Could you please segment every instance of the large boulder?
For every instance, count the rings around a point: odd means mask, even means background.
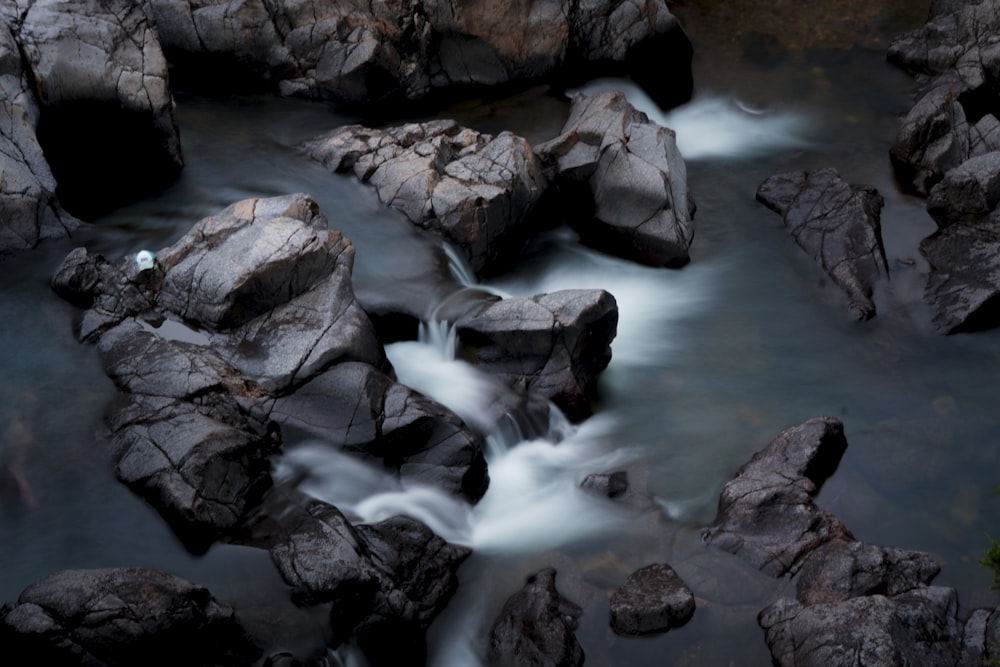
[[[880,213],[884,200],[875,188],[847,184],[834,169],[827,168],[809,172],[790,172],[772,176],[762,183],[755,194],[758,200],[781,215],[785,226],[800,247],[816,261],[848,296],[850,310],[861,321],[875,316],[876,309],[872,298],[875,285],[880,278],[889,276],[881,235]]]
[[[658,125],[632,106],[621,92],[610,91],[591,96],[579,94],[573,98],[570,115],[560,136],[536,147],[548,177],[559,190],[559,200],[568,222],[580,235],[582,241],[598,249],[653,266],[680,267],[689,262],[689,247],[693,237],[692,208],[687,191],[686,166],[677,148],[674,131]]]
[[[847,446],[842,423],[833,417],[819,417],[785,430],[749,460],[722,489],[716,521],[703,535],[706,542],[744,558],[762,571],[775,577],[797,572],[807,555],[825,543],[839,539],[852,539],[851,533],[838,517],[817,507],[813,499],[828,476],[834,472]]]
[[[5,22],[0,28],[0,257],[10,253],[34,248],[41,239],[65,236],[79,225],[79,221],[64,211],[56,199],[56,183],[38,141],[36,133],[40,112],[26,73],[23,68],[21,54],[8,26]]]
[[[438,488],[475,502],[486,492],[488,478],[482,437],[475,434],[451,411],[407,387],[396,382],[370,365],[356,362],[345,362],[337,365],[301,387],[294,393],[276,400],[269,414],[271,418],[282,424],[286,439],[297,432],[326,442],[367,459],[372,459],[398,473],[402,479]]]
[[[782,598],[762,611],[758,617],[774,663],[779,667],[855,667],[860,664],[899,667],[907,665],[964,665],[981,664],[984,636],[979,636],[979,649],[963,647],[963,628],[957,617],[957,597],[954,590],[941,587],[925,587],[892,597],[876,594],[851,598],[842,602],[820,603],[806,606],[798,601]]]
[[[271,548],[272,558],[300,604],[330,604],[334,646],[354,636],[373,667],[396,665],[422,665],[426,659],[425,632],[458,588],[457,569],[470,554],[468,549],[447,543],[417,520],[400,515],[375,524],[352,526],[337,508],[317,501],[313,501],[282,517],[282,534]]]
[[[561,596],[555,586],[556,571],[545,569],[528,578],[524,587],[507,600],[491,629],[489,651],[491,663],[500,667],[578,667],[584,663],[584,652],[574,633],[582,611],[579,606]]]
[[[56,665],[103,665],[109,667],[125,667],[138,664],[164,666],[180,664],[205,667],[240,666],[252,664],[262,653],[248,638],[231,608],[217,601],[208,590],[158,570],[143,568],[121,568],[92,570],[70,570],[58,572],[26,588],[15,602],[0,607],[0,637],[7,660]]]
[[[41,110],[38,135],[58,184],[57,192],[62,204],[72,212],[87,219],[158,189],[177,176],[183,162],[168,81],[167,62],[142,5],[131,0],[99,1],[38,0],[26,4],[14,24],[14,36],[20,46]]]
[[[298,1],[228,0],[208,4],[191,0],[145,0],[165,50],[178,65],[182,78],[196,77],[209,86],[236,79],[265,81],[287,95],[306,95],[354,105],[384,105],[388,101],[425,98],[431,91],[454,86],[487,86],[538,79],[571,69],[581,74],[588,66],[621,73],[632,71],[666,104],[686,100],[691,92],[691,46],[683,31],[663,0],[644,3],[572,3],[567,0],[535,0],[525,4],[512,1],[456,5],[435,0],[414,4],[391,0],[377,3],[323,0]]]
[[[580,421],[592,413],[591,402],[596,394],[596,379],[611,360],[611,343],[617,331],[618,310],[614,297],[604,290],[565,290],[531,297],[488,300],[457,317],[455,323],[460,345],[460,354],[485,371],[500,378],[521,393],[538,395],[550,400],[573,421]]]
[[[532,233],[536,206],[545,188],[545,182],[535,155],[525,139],[507,132],[492,136],[461,127],[453,121],[443,120],[379,130],[355,125],[345,126],[305,144],[308,153],[333,171],[352,170],[360,180],[373,186],[384,203],[403,212],[414,225],[431,230],[458,249],[476,272],[489,273],[512,261]]]

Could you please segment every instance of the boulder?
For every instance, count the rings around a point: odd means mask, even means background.
[[[176,177],[183,163],[168,80],[167,62],[141,4],[127,0],[69,2],[65,0],[39,0],[27,4],[15,24],[14,33],[41,109],[38,136],[59,186],[56,191],[64,207],[83,218],[90,218],[161,188]]]
[[[294,393],[276,400],[268,416],[282,424],[287,438],[297,432],[326,441],[365,458],[376,459],[406,480],[432,486],[463,497],[472,502],[479,500],[487,489],[488,477],[482,437],[474,433],[451,411],[390,378],[370,365],[344,361],[302,386]]]
[[[492,664],[502,667],[578,667],[584,663],[584,652],[574,633],[582,611],[579,606],[561,596],[555,586],[556,571],[545,569],[528,578],[524,587],[507,600],[491,629],[489,655]]]
[[[755,194],[758,200],[781,215],[785,226],[798,245],[816,261],[848,296],[850,310],[860,320],[867,320],[875,315],[876,309],[872,297],[875,285],[880,278],[889,276],[881,235],[880,213],[884,200],[875,188],[847,184],[834,169],[827,168],[811,172],[790,172],[772,176],[762,183]]]
[[[867,595],[897,596],[929,585],[941,569],[938,563],[929,553],[873,545],[857,541],[835,540],[820,547],[808,556],[797,578],[796,599],[804,605],[829,604]]]
[[[982,653],[963,650],[963,629],[956,617],[957,597],[953,589],[938,587],[925,587],[891,597],[879,594],[851,598],[843,601],[808,605],[784,597],[762,611],[758,618],[775,665],[779,667],[854,667],[858,665],[877,665],[891,667],[922,664],[945,665],[980,664]]]
[[[641,568],[629,576],[623,586],[613,592],[610,601],[611,628],[619,635],[643,635],[662,632],[684,625],[691,617],[696,609],[694,595],[684,582],[669,565],[657,563]]]
[[[828,476],[834,472],[847,446],[842,423],[833,417],[817,417],[784,431],[750,459],[722,489],[716,521],[702,534],[706,542],[743,558],[764,572],[776,577],[797,572],[808,555],[822,545],[834,540],[853,539],[847,527],[834,515],[817,507],[813,499]]]
[[[571,421],[578,422],[592,414],[591,402],[596,394],[596,379],[611,360],[611,343],[617,331],[618,310],[614,297],[604,290],[566,290],[527,298],[514,298],[486,301],[479,307],[467,311],[456,319],[455,324],[460,343],[460,353],[481,369],[500,378],[521,393],[539,395],[552,401]]]
[[[127,666],[140,664],[162,666],[182,664],[209,667],[252,665],[262,653],[246,635],[231,608],[217,601],[208,590],[158,570],[143,568],[108,569],[60,571],[26,588],[15,602],[0,607],[0,639],[9,658],[17,661],[27,659],[38,664]]]
[[[693,237],[692,206],[688,198],[686,167],[677,148],[674,131],[657,125],[630,104],[620,91],[609,91],[591,96],[579,94],[573,98],[570,115],[560,136],[536,147],[546,174],[559,190],[558,199],[568,222],[579,234],[583,242],[598,249],[653,266],[680,267],[689,262],[689,247]]]
[[[919,249],[931,266],[924,292],[924,300],[933,308],[932,323],[940,333],[949,334],[990,329],[1000,325],[1000,214],[995,211],[988,219],[977,222],[954,225],[938,231],[923,240]]]
[[[474,271],[481,273],[494,272],[514,259],[534,230],[534,212],[546,185],[537,160],[526,140],[508,132],[493,136],[458,126],[454,121],[442,120],[378,130],[355,125],[345,126],[307,143],[305,147],[309,154],[333,171],[352,170],[361,181],[374,186],[382,202],[402,212],[417,226],[433,231],[463,254]]]
[[[20,50],[6,23],[0,27],[0,175],[0,257],[15,252],[32,249],[43,239],[66,236],[80,225],[80,221],[63,210],[56,198],[56,181],[44,156],[36,134],[40,113],[35,96],[23,67]]]
[[[1000,151],[994,151],[968,159],[946,172],[941,180],[930,190],[927,202],[928,213],[933,217],[939,229],[943,229],[955,224],[976,222],[987,218],[1000,202]]]
[[[373,667],[384,665],[424,664],[426,653],[424,633],[457,589],[457,569],[470,553],[468,549],[446,543],[418,520],[397,516],[375,524],[352,526],[338,509],[316,500],[282,517],[281,534],[271,548],[272,558],[300,604],[330,603],[334,646],[354,636]]]

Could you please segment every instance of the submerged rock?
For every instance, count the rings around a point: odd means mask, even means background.
[[[872,297],[875,285],[882,276],[889,277],[881,235],[880,213],[884,200],[875,188],[847,184],[834,169],[826,168],[811,172],[790,172],[769,177],[757,190],[756,199],[781,215],[785,226],[798,245],[816,261],[848,296],[850,309],[859,320],[867,320],[875,315],[876,309]]]
[[[695,612],[695,599],[690,589],[668,564],[652,564],[638,570],[630,575],[623,586],[612,593],[610,604],[611,627],[617,633],[623,635],[642,635],[662,632],[684,625]]]
[[[218,602],[206,589],[157,570],[142,568],[121,568],[90,570],[69,570],[58,572],[26,588],[15,602],[0,607],[0,639],[9,658],[53,665],[100,665],[125,667],[140,664],[154,665],[243,666],[253,663],[262,653],[246,635],[232,609]]]
[[[598,249],[653,266],[680,267],[689,262],[689,247],[693,237],[692,209],[687,190],[686,166],[677,148],[673,131],[655,124],[643,113],[635,109],[620,92],[610,91],[592,96],[579,94],[573,99],[570,116],[560,136],[536,147],[548,175],[559,191],[559,199],[569,223],[580,235],[582,241]]]
[[[524,587],[508,599],[490,631],[490,663],[503,667],[578,667],[584,663],[584,652],[574,633],[582,611],[580,607],[560,595],[555,586],[556,571],[548,568],[528,578]]]

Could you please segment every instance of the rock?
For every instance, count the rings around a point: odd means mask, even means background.
[[[331,619],[335,646],[354,635],[373,667],[381,665],[424,664],[426,652],[424,633],[457,589],[457,569],[470,553],[468,549],[447,543],[418,521],[407,517],[394,517],[373,525],[351,526],[336,507],[313,501],[293,515],[283,517],[282,529],[286,534],[271,549],[272,558],[300,603],[331,603]]]
[[[813,498],[826,478],[834,471],[847,445],[841,421],[831,417],[819,417],[785,430],[750,459],[724,487],[720,496],[718,513],[714,524],[702,534],[706,542],[747,560],[764,572],[776,577],[797,572],[806,556],[828,541],[854,538],[839,518],[816,507]]]
[[[611,499],[616,499],[629,493],[631,489],[629,483],[627,471],[616,471],[611,473],[598,473],[587,475],[579,486],[584,490]]]
[[[597,375],[610,363],[612,342],[617,330],[618,309],[613,296],[602,290],[565,290],[526,298],[512,298],[490,301],[459,316],[455,323],[462,354],[483,370],[501,378],[520,393],[532,393],[550,399],[572,421],[577,422],[592,414],[591,401],[595,395]]]
[[[463,496],[472,503],[480,499],[489,484],[482,437],[475,434],[451,411],[391,379],[370,365],[344,361],[298,389],[294,394],[277,399],[269,416],[280,422],[288,435],[297,430],[367,458],[377,459],[385,466],[396,471],[403,478]]]
[[[506,667],[578,667],[584,663],[584,652],[574,633],[582,611],[579,606],[561,596],[555,586],[556,571],[548,568],[528,578],[524,587],[508,599],[492,627],[490,635],[490,664]]]
[[[306,144],[307,153],[334,171],[352,170],[361,181],[374,186],[382,202],[401,211],[417,226],[431,230],[458,249],[476,272],[490,273],[513,260],[533,230],[535,209],[546,185],[532,149],[524,139],[507,132],[492,136],[461,127],[452,121],[433,121],[380,130],[354,125],[343,127]]]
[[[310,96],[368,108],[427,97],[432,91],[454,86],[489,86],[547,78],[568,69],[578,73],[597,66],[618,73],[634,72],[661,99],[675,103],[691,96],[691,44],[663,1],[624,5],[607,1],[574,5],[564,0],[517,4],[511,0],[485,5],[455,5],[432,0],[416,5],[394,1],[375,4],[359,2],[230,0],[211,4],[182,0],[146,0],[161,42],[180,70],[177,75],[209,87],[222,81],[260,80],[278,88],[283,94]],[[672,75],[664,82],[663,71]]]
[[[820,547],[808,556],[798,576],[796,599],[804,605],[829,604],[867,595],[897,596],[927,586],[940,571],[940,564],[928,553],[872,545],[855,541],[834,540]]]
[[[662,632],[684,625],[691,617],[695,610],[694,595],[673,569],[668,564],[652,564],[638,570],[630,575],[623,586],[615,591],[611,597],[610,608],[611,628],[620,635],[642,635]]]
[[[803,667],[852,667],[859,665],[897,666],[923,664],[944,665],[979,664],[968,661],[962,651],[962,628],[956,619],[957,601],[954,589],[925,587],[892,597],[878,594],[852,598],[844,601],[809,605],[783,598],[763,610],[758,617],[775,665]]]
[[[939,332],[945,334],[985,330],[1000,326],[1000,253],[1000,229],[996,213],[986,221],[954,225],[939,231],[921,241],[920,249],[930,266],[930,273],[925,286],[924,299],[933,308],[932,323]]]
[[[609,91],[594,96],[578,95],[573,99],[570,116],[560,136],[535,148],[549,177],[558,186],[560,203],[566,210],[565,216],[584,242],[600,250],[654,266],[679,267],[690,261],[688,251],[693,235],[690,204],[687,191],[686,167],[677,148],[673,131],[656,125],[643,113],[636,110],[619,91]]]
[[[183,163],[168,80],[167,63],[141,4],[128,0],[68,2],[64,0],[44,0],[28,3],[15,24],[14,36],[21,48],[42,111],[37,134],[59,186],[57,192],[62,204],[75,214],[88,219],[161,188],[176,177]]]
[[[158,665],[240,666],[252,664],[262,652],[249,640],[231,608],[220,603],[206,589],[160,571],[146,568],[119,568],[90,570],[67,570],[56,573],[26,588],[16,601],[0,607],[0,639],[11,658],[23,659],[27,656],[41,664],[126,666],[139,664]]]
[[[56,183],[38,141],[36,132],[40,114],[37,102],[22,64],[21,53],[6,23],[0,29],[0,172],[3,176],[0,186],[0,258],[10,253],[33,249],[42,239],[66,236],[80,225],[80,221],[64,211],[55,197]]]
[[[772,176],[762,183],[755,194],[758,200],[781,215],[786,228],[801,248],[818,262],[848,297],[850,310],[859,320],[867,320],[875,315],[876,309],[872,297],[875,283],[884,276],[889,277],[881,235],[880,213],[884,200],[876,189],[865,186],[852,186],[842,180],[836,170],[827,168],[811,172],[791,172]]]
[[[973,222],[985,219],[1000,203],[1000,151],[993,151],[966,160],[957,166],[948,170],[940,181],[930,190],[927,202],[927,211],[934,218],[939,230],[955,224]]]

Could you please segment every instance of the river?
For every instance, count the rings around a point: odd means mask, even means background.
[[[916,84],[884,60],[888,38],[923,21],[927,3],[884,1],[809,8],[802,3],[686,2],[675,9],[695,43],[695,97],[689,104],[664,115],[625,81],[594,81],[585,88],[625,87],[634,103],[676,131],[697,208],[691,264],[677,271],[646,268],[585,249],[564,229],[537,239],[514,271],[490,281],[489,288],[520,296],[578,286],[608,289],[620,303],[620,325],[594,417],[575,428],[556,423],[562,441],[521,441],[505,432],[490,440],[491,489],[473,509],[354,470],[352,488],[336,482],[348,465],[305,446],[286,455],[316,467],[309,491],[347,505],[373,519],[409,506],[445,537],[474,546],[475,554],[461,569],[462,590],[431,630],[431,662],[438,667],[475,665],[486,625],[526,576],[544,567],[556,567],[559,590],[584,608],[578,633],[590,665],[769,665],[755,613],[789,588],[700,543],[699,530],[713,520],[719,491],[740,465],[783,429],[824,413],[843,419],[849,447],[835,475],[823,486],[817,504],[841,517],[860,541],[932,552],[942,564],[938,584],[956,587],[963,609],[997,603],[989,572],[978,563],[997,527],[1000,475],[1000,331],[941,337],[920,299],[928,267],[916,247],[934,228],[921,200],[903,193],[894,181],[887,152]],[[140,565],[160,568],[205,585],[254,625],[285,592],[265,553],[222,544],[197,558],[187,553],[154,511],[115,480],[100,422],[116,391],[99,367],[96,351],[73,338],[74,309],[51,293],[47,282],[66,252],[81,243],[115,261],[141,248],[159,248],[174,241],[199,219],[241,198],[308,191],[358,248],[354,280],[357,292],[389,290],[426,272],[440,250],[349,176],[332,176],[296,150],[299,142],[354,119],[321,104],[253,97],[220,99],[177,93],[177,114],[186,163],[181,179],[161,193],[115,212],[74,237],[2,262],[0,293],[0,600],[12,600],[28,584],[58,569]],[[842,293],[792,241],[777,215],[755,202],[754,191],[766,177],[781,170],[835,167],[847,181],[875,186],[885,199],[881,225],[892,279],[876,287],[877,316],[870,322],[853,321]],[[653,561],[670,562],[692,588],[700,605],[686,627],[646,640],[617,638],[608,630],[608,595],[630,572]],[[537,143],[556,135],[568,113],[568,102],[539,86],[502,99],[474,99],[439,112],[485,132],[510,129]],[[388,352],[401,378],[475,420],[483,379],[431,340],[392,344]],[[599,502],[576,489],[583,475],[625,469],[635,489],[652,499],[644,511]],[[289,647],[313,645],[322,619],[285,604]]]

